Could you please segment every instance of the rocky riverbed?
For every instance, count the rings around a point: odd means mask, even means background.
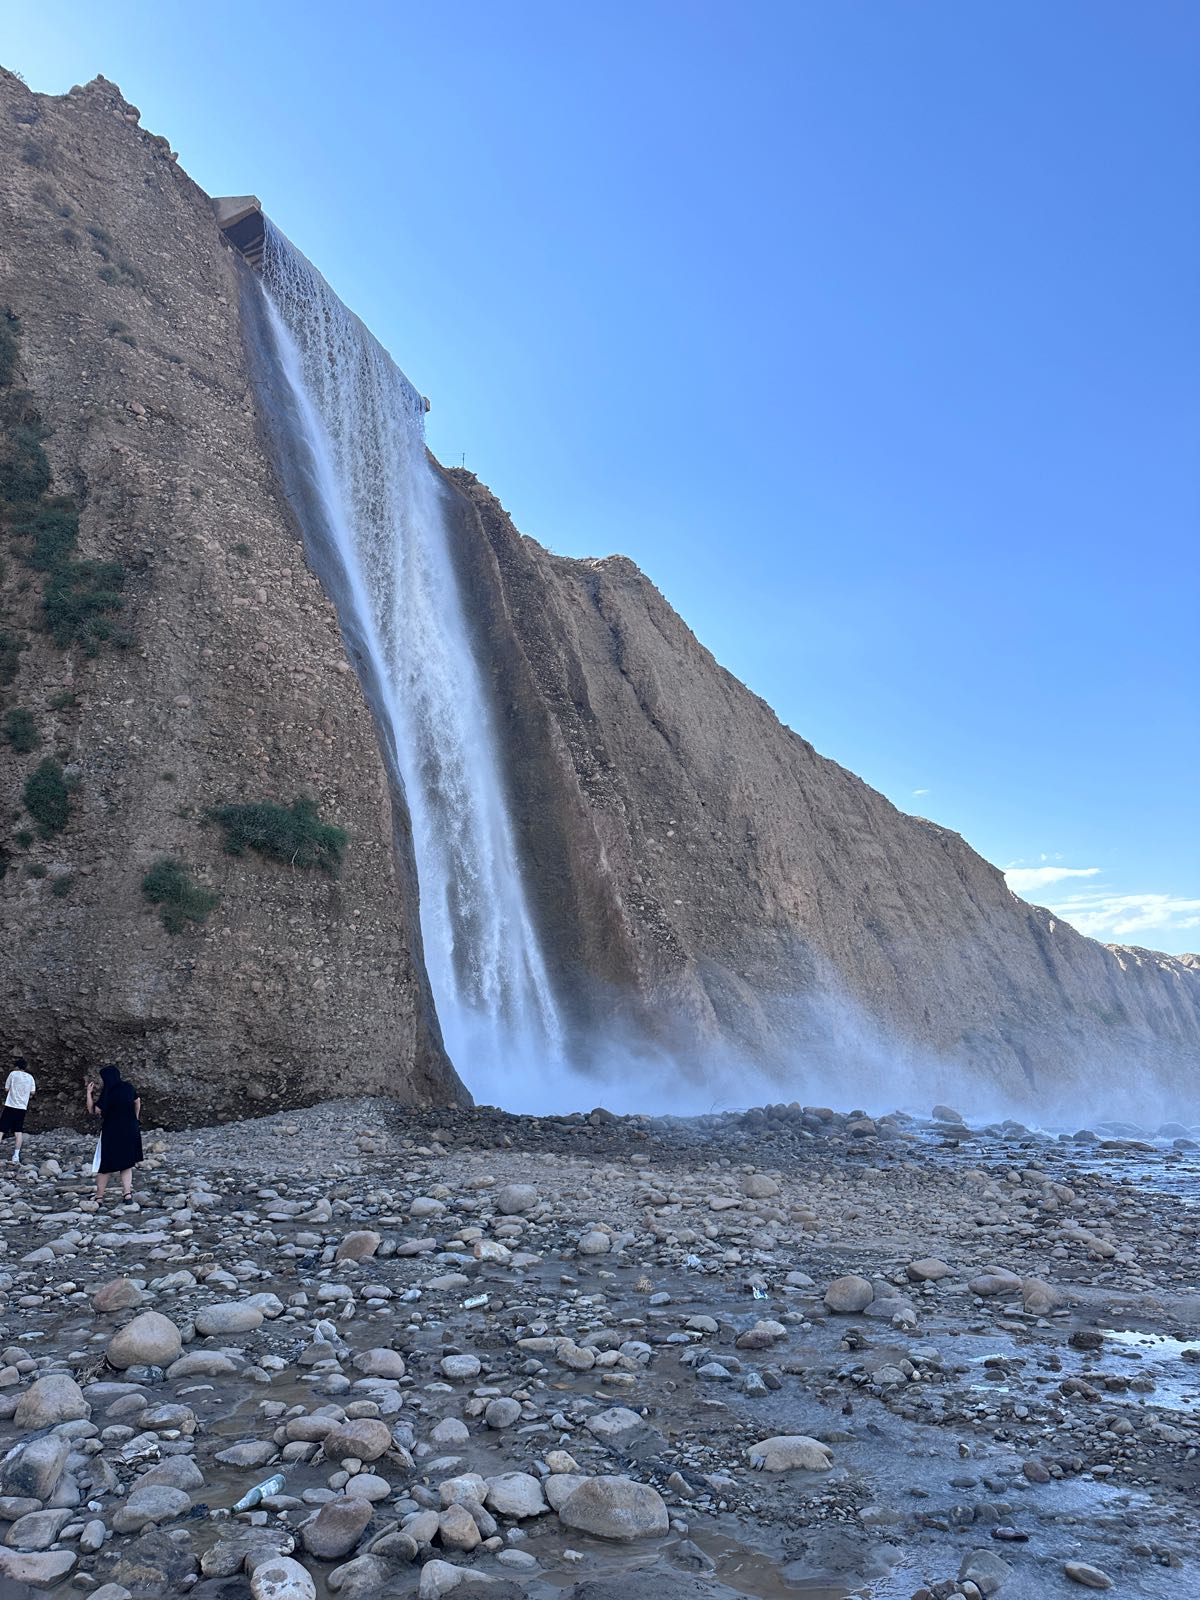
[[[258,1600],[422,1596],[595,1600],[990,1596],[1030,1600],[1100,1589],[1144,1597],[1191,1595],[1200,1580],[1200,1208],[1200,1150],[1187,1129],[1096,1128],[1054,1138],[1009,1124],[971,1129],[945,1107],[927,1120],[784,1106],[684,1122],[591,1115],[533,1120],[487,1110],[415,1114],[383,1100],[359,1100],[198,1131],[149,1136],[134,1207],[93,1201],[86,1135],[66,1129],[30,1137],[23,1165],[0,1167],[0,1594]]]

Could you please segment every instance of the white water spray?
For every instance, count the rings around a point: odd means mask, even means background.
[[[375,339],[289,241],[268,223],[261,281],[284,375],[294,395],[311,477],[346,574],[358,625],[374,660],[392,728],[411,818],[426,964],[447,1049],[466,1082],[502,1082],[506,1067],[525,1072],[562,1055],[562,1031],[522,885],[493,732],[448,545],[447,490],[425,455],[422,399]]]

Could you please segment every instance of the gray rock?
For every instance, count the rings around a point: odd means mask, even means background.
[[[123,1505],[118,1508],[113,1517],[113,1529],[120,1533],[139,1532],[143,1527],[173,1520],[191,1509],[191,1499],[186,1491],[158,1484],[136,1487]]]
[[[495,1430],[502,1430],[512,1426],[521,1419],[522,1411],[521,1404],[514,1399],[507,1397],[499,1397],[489,1401],[484,1413],[484,1419],[488,1428]]]
[[[260,1308],[239,1302],[223,1302],[203,1307],[196,1313],[195,1324],[197,1334],[203,1337],[211,1337],[253,1331],[261,1327],[265,1316]]]
[[[72,1552],[63,1550],[27,1553],[0,1548],[0,1577],[9,1583],[37,1588],[52,1588],[76,1567],[77,1556]]]
[[[534,1209],[538,1202],[538,1192],[533,1185],[512,1183],[505,1185],[497,1192],[495,1201],[496,1210],[503,1215],[522,1215]]]
[[[110,1365],[120,1370],[139,1365],[165,1365],[175,1360],[180,1354],[182,1343],[180,1331],[170,1319],[156,1311],[147,1311],[140,1314],[113,1336],[108,1345],[107,1358]]]
[[[810,1437],[793,1435],[771,1437],[749,1447],[746,1454],[752,1468],[772,1472],[781,1472],[794,1470],[829,1471],[833,1464],[833,1455],[829,1447]]]
[[[18,1399],[13,1420],[19,1429],[33,1430],[51,1426],[61,1422],[90,1418],[91,1409],[77,1383],[68,1374],[54,1373],[35,1381]]]
[[[372,1506],[369,1500],[355,1497],[334,1499],[322,1506],[314,1519],[304,1525],[303,1539],[306,1550],[311,1554],[324,1559],[333,1559],[345,1556],[356,1546],[372,1517]]]
[[[529,1474],[521,1472],[510,1472],[488,1478],[485,1505],[499,1516],[517,1519],[540,1516],[549,1510],[538,1479]]]
[[[444,1356],[440,1364],[443,1375],[453,1380],[471,1380],[481,1373],[481,1363],[478,1357],[470,1354]]]
[[[69,1440],[56,1433],[33,1440],[23,1447],[19,1455],[4,1463],[0,1476],[7,1494],[30,1497],[40,1502],[48,1501],[62,1478],[70,1448]]]
[[[857,1275],[846,1275],[835,1280],[830,1285],[824,1297],[824,1304],[830,1311],[841,1314],[862,1313],[871,1303],[874,1297],[874,1291],[869,1281]]]
[[[665,1503],[655,1489],[621,1476],[602,1476],[587,1479],[570,1494],[560,1507],[559,1516],[566,1526],[604,1538],[622,1541],[667,1534],[669,1519]]]
[[[989,1550],[978,1549],[965,1555],[960,1565],[958,1577],[960,1582],[972,1581],[984,1596],[990,1596],[998,1591],[1013,1571],[1008,1564]]]
[[[392,1447],[391,1432],[384,1422],[374,1418],[359,1418],[338,1425],[324,1437],[324,1451],[327,1459],[340,1461],[353,1458],[366,1462],[376,1461]]]
[[[402,1354],[388,1347],[374,1347],[354,1355],[353,1366],[364,1375],[392,1379],[398,1379],[406,1375],[406,1364]]]
[[[1074,1582],[1083,1586],[1099,1590],[1104,1590],[1112,1587],[1114,1581],[1103,1570],[1086,1563],[1071,1561],[1065,1563],[1063,1569],[1066,1576]]]
[[[250,1585],[253,1600],[316,1600],[316,1583],[300,1563],[289,1557],[277,1556],[264,1561],[254,1569]]]
[[[76,1515],[72,1509],[37,1510],[20,1517],[10,1527],[3,1543],[16,1550],[31,1552],[46,1550],[55,1542],[64,1526]]]

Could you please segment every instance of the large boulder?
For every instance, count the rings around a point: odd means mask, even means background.
[[[855,1275],[847,1275],[832,1281],[824,1297],[824,1304],[828,1310],[841,1314],[850,1314],[864,1312],[875,1296],[871,1283],[863,1277]]]
[[[275,1556],[264,1561],[254,1569],[250,1584],[253,1600],[316,1600],[316,1583],[300,1563],[287,1556]]]
[[[503,1215],[521,1215],[532,1211],[538,1203],[538,1193],[534,1185],[513,1183],[503,1186],[497,1193],[495,1199],[496,1210]]]
[[[971,1291],[981,1297],[990,1297],[1022,1293],[1022,1279],[1010,1271],[996,1267],[992,1267],[970,1280],[969,1287]]]
[[[517,1471],[487,1478],[486,1507],[499,1516],[518,1519],[540,1516],[549,1510],[539,1480],[532,1475]]]
[[[559,1509],[560,1518],[566,1526],[602,1538],[623,1541],[666,1534],[669,1528],[669,1516],[663,1499],[655,1489],[622,1476],[600,1476],[585,1480],[568,1496]]]
[[[335,1254],[335,1262],[348,1261],[358,1262],[374,1256],[382,1243],[382,1235],[372,1230],[357,1230],[346,1235],[339,1245]]]
[[[0,1592],[20,1594],[23,1586],[38,1589],[47,1589],[56,1585],[72,1571],[78,1559],[73,1552],[64,1550],[26,1553],[0,1547],[0,1579],[4,1579],[4,1585]],[[11,1590],[7,1588],[9,1584],[15,1587]]]
[[[324,1452],[327,1459],[341,1461],[354,1458],[366,1462],[374,1461],[383,1456],[392,1445],[391,1433],[386,1423],[374,1418],[360,1418],[336,1425],[324,1438]]]
[[[326,1559],[341,1558],[349,1553],[357,1544],[370,1521],[373,1513],[371,1501],[364,1498],[354,1497],[331,1500],[322,1506],[315,1517],[305,1524],[303,1531],[304,1546],[311,1555]]]
[[[750,1465],[757,1470],[780,1472],[794,1470],[829,1471],[834,1463],[830,1448],[809,1436],[773,1436],[749,1447],[747,1455]]]
[[[134,1308],[141,1304],[143,1297],[142,1291],[128,1278],[122,1276],[105,1283],[93,1294],[92,1305],[97,1313],[107,1313]]]
[[[13,1419],[18,1429],[35,1430],[68,1421],[85,1420],[90,1417],[91,1408],[77,1383],[68,1374],[52,1373],[36,1381],[19,1397]]]
[[[352,1365],[360,1372],[368,1376],[389,1379],[398,1379],[404,1376],[407,1370],[404,1358],[399,1352],[387,1347],[373,1347],[355,1354]]]
[[[8,1495],[29,1498],[43,1502],[49,1500],[62,1477],[70,1450],[70,1441],[60,1435],[51,1434],[29,1441],[17,1455],[4,1462],[0,1470],[0,1484]]]
[[[265,1320],[262,1308],[241,1302],[221,1302],[202,1307],[196,1314],[195,1321],[196,1332],[202,1337],[217,1337],[257,1330]]]
[[[157,1311],[147,1311],[140,1314],[113,1336],[107,1348],[107,1359],[110,1365],[119,1370],[142,1365],[166,1366],[180,1355],[182,1347],[181,1332],[170,1319]]]
[[[186,1491],[160,1484],[136,1487],[113,1515],[113,1528],[120,1533],[136,1533],[145,1527],[173,1520],[187,1512],[191,1506],[191,1497]]]

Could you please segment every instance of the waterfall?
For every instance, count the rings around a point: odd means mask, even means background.
[[[502,1081],[506,1070],[529,1072],[562,1053],[561,1027],[523,888],[491,719],[449,548],[446,487],[425,454],[423,401],[392,359],[296,248],[268,222],[260,279],[281,368],[292,395],[300,436],[294,443],[325,515],[355,613],[354,628],[369,650],[393,737],[411,818],[426,965],[447,1049],[467,1084]]]

